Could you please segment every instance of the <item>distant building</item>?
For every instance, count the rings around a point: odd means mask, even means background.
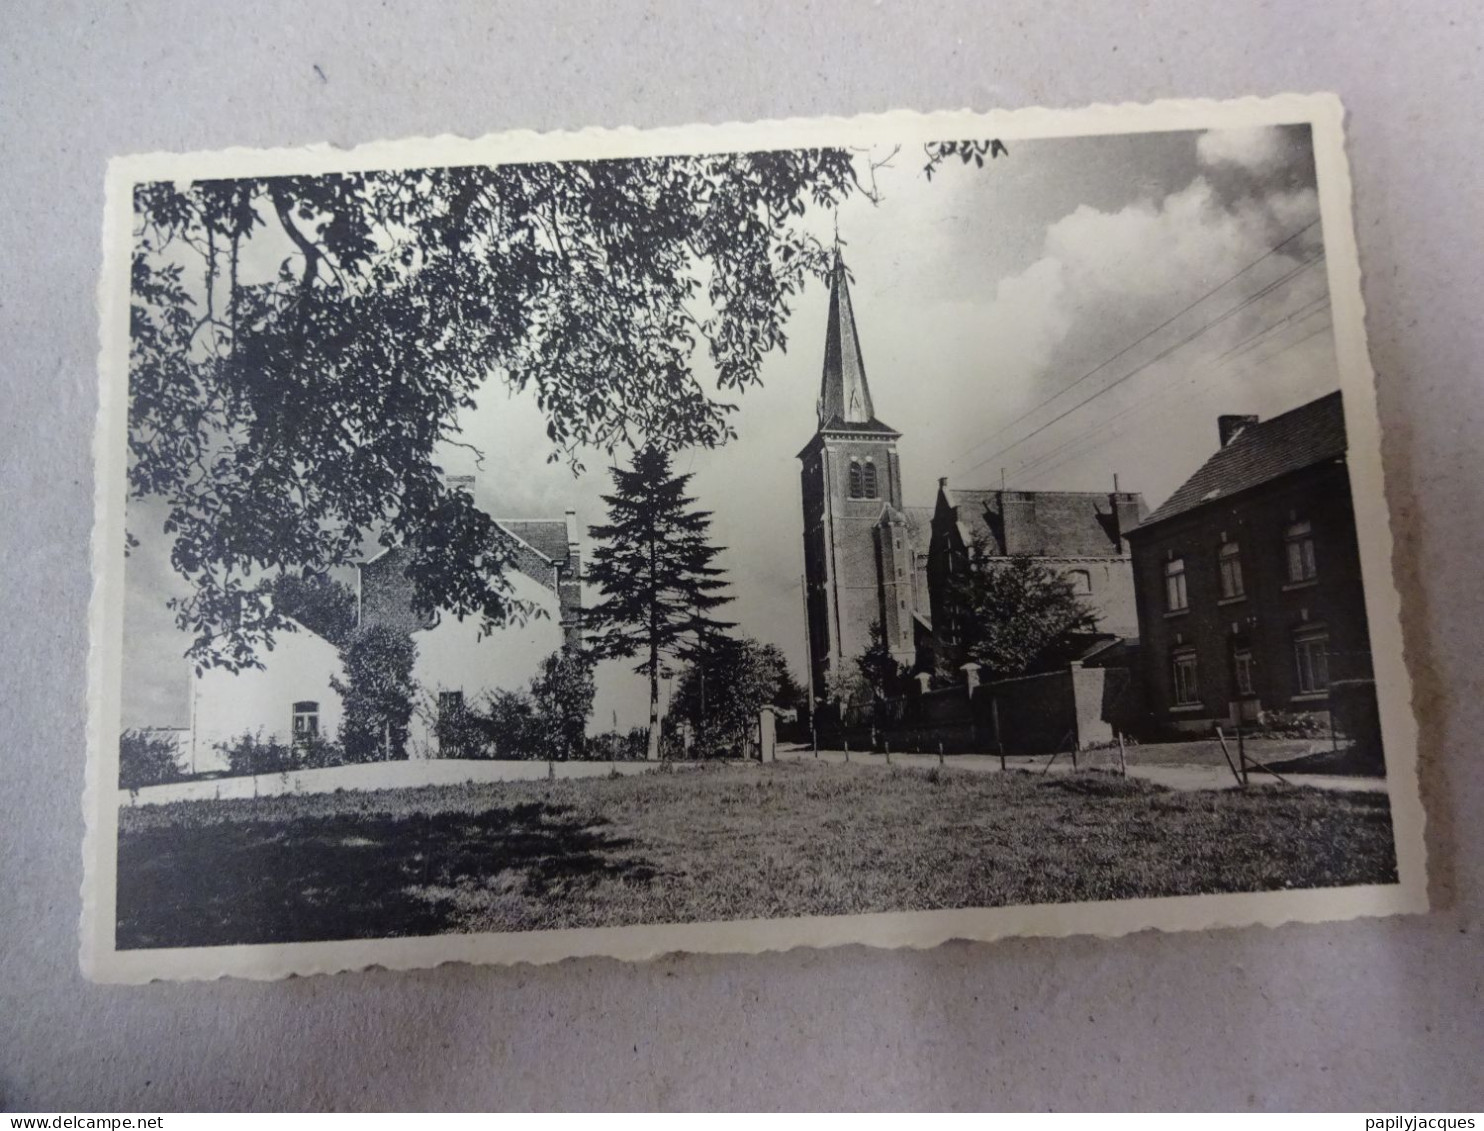
[[[1252,416],[1221,416],[1218,422],[1220,449],[1128,537],[1132,545],[1146,702],[1155,722],[1181,729],[1203,729],[1270,710],[1327,712],[1334,680],[1368,680],[1373,672],[1346,453],[1347,444],[1341,395],[1337,391],[1264,422]]]
[[[1123,537],[1145,512],[1139,493],[1104,493],[950,490],[942,479],[935,506],[906,505],[897,443],[902,434],[876,417],[866,374],[845,266],[837,251],[833,268],[816,434],[800,453],[804,536],[805,600],[811,674],[816,697],[826,696],[831,673],[852,672],[854,663],[869,644],[872,623],[881,624],[888,647],[900,662],[928,669],[938,643],[934,626],[949,613],[943,577],[965,555],[977,533],[986,536],[993,556],[1027,555],[1064,574],[1092,603],[1107,634],[1132,635],[1136,623],[1130,558]]]
[[[482,635],[478,618],[459,619],[438,613],[428,616],[416,611],[404,548],[388,549],[357,567],[357,624],[381,624],[409,633],[418,647],[413,676],[416,689],[407,754],[412,757],[450,756],[458,752],[440,749],[438,720],[473,705],[489,691],[518,688],[535,675],[540,661],[555,650],[581,645],[580,554],[575,514],[569,511],[565,520],[501,520],[497,523],[510,539],[516,565],[507,575],[513,597],[539,614]],[[263,667],[234,673],[212,668],[191,677],[189,763],[197,773],[228,768],[222,747],[248,734],[288,744],[318,738],[335,741],[343,714],[342,700],[331,679],[344,679],[339,648],[311,630],[296,623],[296,631],[278,634],[274,648],[259,656]]]
[[[959,611],[953,607],[951,577],[966,570],[977,541],[984,563],[1009,563],[1018,557],[1029,557],[1066,578],[1097,616],[1099,632],[1116,638],[1137,635],[1137,618],[1128,534],[1144,518],[1147,509],[1139,493],[1060,492],[965,489],[950,489],[947,478],[939,480],[939,493],[932,523],[927,573],[933,624],[940,639],[950,645],[957,642]]]

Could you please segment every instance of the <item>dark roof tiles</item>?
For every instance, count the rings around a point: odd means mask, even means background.
[[[1007,491],[949,488],[949,499],[956,509],[955,519],[964,527],[969,541],[980,535],[986,540],[992,553],[1001,556],[1029,555],[1043,557],[1110,557],[1122,554],[1119,526],[1111,494],[1097,492]],[[1143,512],[1143,501],[1136,495],[1129,495]]]
[[[568,558],[568,539],[566,522],[562,520],[511,520],[501,519],[496,521],[500,527],[555,563],[565,563]]]
[[[1145,519],[1141,526],[1147,527],[1310,466],[1343,458],[1348,448],[1341,394],[1337,391],[1263,422],[1245,425],[1227,445],[1213,454],[1168,500]]]

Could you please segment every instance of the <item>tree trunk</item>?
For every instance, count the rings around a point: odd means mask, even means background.
[[[656,577],[657,559],[657,539],[655,531],[650,529],[648,546],[650,591],[649,596],[649,649],[650,721],[646,756],[648,761],[658,761],[660,753],[659,680],[658,594]]]
[[[659,760],[660,742],[659,692],[658,650],[652,643],[649,670],[650,694],[650,709],[648,743],[646,756],[649,761]]]

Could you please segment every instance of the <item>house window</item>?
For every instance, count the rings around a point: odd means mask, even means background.
[[[848,477],[849,497],[854,498],[862,498],[864,490],[864,483],[862,465],[857,461],[850,461]]]
[[[437,731],[440,754],[445,757],[458,757],[464,754],[463,743],[465,728],[461,725],[464,721],[464,699],[462,691],[441,691],[438,695],[438,708]]]
[[[1313,536],[1311,523],[1307,521],[1291,523],[1287,528],[1285,537],[1287,558],[1288,575],[1290,583],[1298,583],[1314,579],[1317,574]]]
[[[1166,563],[1165,570],[1166,597],[1167,609],[1173,612],[1188,609],[1188,598],[1184,558],[1174,558]]]
[[[1242,598],[1245,592],[1239,545],[1233,541],[1222,545],[1219,552],[1220,585],[1222,599]]]
[[[1329,683],[1328,662],[1328,634],[1322,630],[1300,630],[1295,635],[1295,654],[1299,691],[1303,694],[1321,693],[1326,691]]]
[[[317,701],[298,701],[293,704],[292,727],[293,742],[295,746],[306,745],[319,737],[319,705]]]
[[[1089,595],[1092,591],[1090,571],[1079,569],[1069,570],[1066,576],[1073,592],[1080,595]]]
[[[1241,647],[1234,650],[1233,655],[1233,662],[1234,680],[1237,692],[1240,696],[1247,697],[1254,695],[1252,674],[1253,668],[1253,658],[1251,648]]]
[[[868,461],[863,467],[863,494],[865,498],[874,499],[878,497],[877,476],[877,470],[873,462]]]
[[[1200,702],[1199,694],[1196,651],[1192,648],[1187,648],[1176,652],[1173,657],[1173,677],[1174,699],[1176,705],[1194,705]]]

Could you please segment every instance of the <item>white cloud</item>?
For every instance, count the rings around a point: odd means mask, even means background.
[[[994,476],[999,461],[986,471],[978,462],[1089,394],[1142,364],[1204,323],[1214,321],[1295,267],[1308,254],[1299,241],[1242,274],[1252,264],[1318,213],[1312,190],[1275,193],[1226,206],[1203,177],[1157,202],[1138,201],[1112,213],[1082,206],[1047,228],[1042,257],[1023,272],[1000,281],[994,301],[975,318],[985,354],[961,357],[958,382],[966,404],[989,359],[995,376],[995,402],[980,413],[960,414],[956,423],[964,444],[949,450],[956,455],[1037,406],[1108,359],[1116,358],[1107,367],[997,441],[983,443],[954,464],[953,475]],[[1168,364],[1188,372],[1225,350],[1294,297],[1285,283],[1172,356]],[[1119,397],[1089,407],[1055,432],[1006,454],[1009,467],[1029,461],[1046,443],[1066,441],[1065,427],[1086,426]],[[1205,294],[1214,296],[1144,344],[1119,357],[1119,352]],[[1157,364],[1129,381],[1140,392],[1158,384],[1164,374]]]
[[[1273,168],[1283,160],[1286,148],[1282,133],[1278,128],[1269,126],[1240,129],[1213,130],[1202,134],[1198,141],[1198,155],[1203,164],[1212,166],[1235,165],[1254,172],[1262,172]]]

